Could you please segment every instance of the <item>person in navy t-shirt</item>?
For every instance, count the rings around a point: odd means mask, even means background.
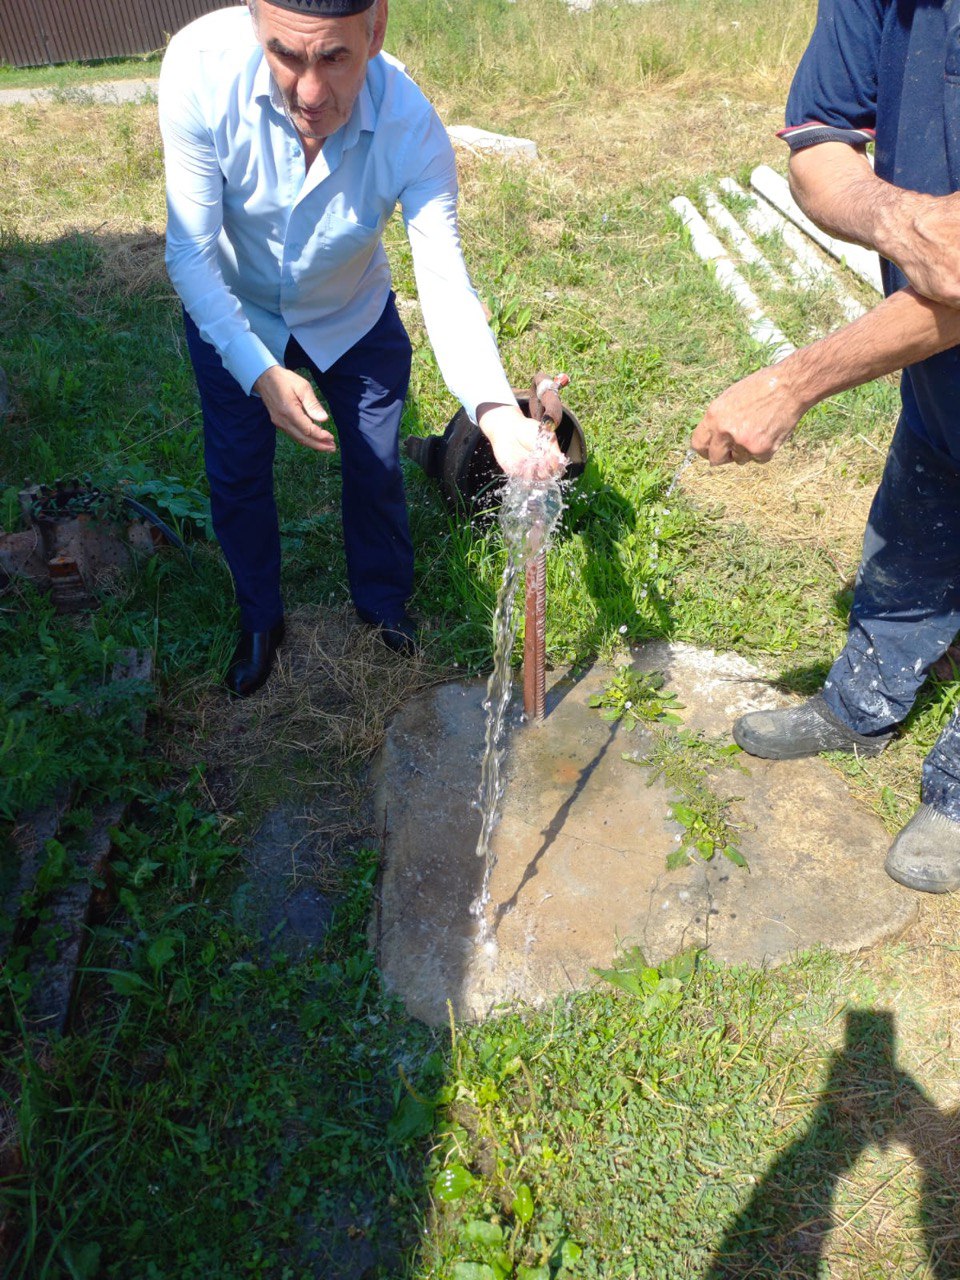
[[[860,320],[729,388],[708,409],[691,442],[714,465],[768,460],[811,406],[841,390],[902,368],[901,413],[868,522],[846,644],[818,695],[793,709],[743,716],[734,727],[734,739],[749,753],[771,759],[797,758],[832,749],[875,755],[887,745],[910,709],[931,665],[944,654],[960,629],[960,0],[820,0],[816,28],[792,83],[782,137],[790,147],[790,184],[796,199],[809,216],[832,235],[879,251],[887,299]],[[960,889],[960,709],[956,709],[922,767],[922,803],[889,850],[885,869],[895,880],[919,891],[946,892]],[[875,140],[875,167],[868,162],[866,145]]]

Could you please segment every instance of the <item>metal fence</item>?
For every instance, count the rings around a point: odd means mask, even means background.
[[[0,0],[0,63],[21,67],[142,55],[164,48],[169,36],[200,15],[225,6],[230,0],[65,0]]]

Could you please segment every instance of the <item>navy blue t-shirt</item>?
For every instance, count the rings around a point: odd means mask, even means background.
[[[859,146],[875,132],[875,169],[879,176],[900,187],[937,196],[960,190],[960,0],[820,0],[816,28],[795,75],[787,103],[785,140],[795,149],[833,138]],[[901,386],[905,422],[932,446],[960,462],[960,347],[955,347],[904,371]],[[900,269],[882,260],[883,279],[887,294],[908,284]]]

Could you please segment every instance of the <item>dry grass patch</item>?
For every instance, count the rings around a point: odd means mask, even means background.
[[[515,123],[538,143],[541,155],[552,170],[563,174],[586,197],[652,183],[673,183],[678,191],[711,172],[735,175],[745,167],[763,163],[784,165],[785,149],[774,133],[783,123],[782,87],[765,100],[748,101],[724,92],[719,94],[682,84],[673,84],[626,99],[617,97],[593,104],[588,112],[563,104],[542,116],[520,115]]]
[[[904,1049],[904,1063],[917,1073],[925,1087],[943,1108],[956,1109],[960,1104],[960,1013],[955,996],[960,986],[960,896],[922,895],[918,918],[897,948],[877,950],[865,967],[891,993]]]
[[[363,770],[382,744],[387,725],[398,709],[417,693],[446,677],[425,654],[409,660],[392,655],[369,628],[358,625],[351,610],[327,611],[305,608],[288,613],[286,641],[279,652],[275,671],[262,691],[246,700],[231,699],[220,687],[207,685],[194,688],[197,741],[193,745],[216,774],[229,779],[233,793],[242,792],[258,773],[279,774],[278,785],[282,791],[284,782],[320,799],[325,789],[353,790]],[[182,704],[184,690],[179,690],[173,711]]]
[[[114,292],[118,289],[126,295],[144,294],[159,289],[168,289],[172,292],[164,261],[165,241],[163,234],[144,226],[138,232],[121,230],[106,226],[98,229],[96,242],[102,265],[101,279],[96,286],[102,288],[107,285]]]
[[[725,520],[745,525],[766,540],[782,545],[806,545],[821,551],[836,568],[839,584],[847,585],[857,568],[869,509],[883,469],[884,455],[870,441],[846,438],[818,444],[792,443],[784,446],[767,465],[711,467],[697,462],[681,474],[680,484],[687,496],[700,505],[714,507]]]
[[[0,109],[0,170],[5,174],[0,196],[0,226],[27,239],[51,240],[73,230],[95,231],[107,226],[114,232],[141,233],[144,227],[159,233],[165,225],[161,144],[154,105],[74,105],[62,103],[40,103]]]

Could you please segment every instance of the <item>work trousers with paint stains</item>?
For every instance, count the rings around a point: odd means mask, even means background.
[[[411,369],[411,346],[391,295],[380,318],[371,330],[324,372],[318,368],[294,338],[289,339],[284,362],[287,368],[309,371],[328,405],[338,439],[342,480],[341,508],[347,569],[352,598],[359,613],[368,622],[395,621],[402,617],[413,586],[414,560],[398,446],[398,432]],[[277,433],[259,396],[247,395],[223,365],[216,350],[201,337],[193,321],[184,313],[187,342],[197,381],[203,415],[206,467],[210,488],[213,525],[234,580],[242,628],[255,632],[269,630],[282,618],[280,537],[273,487],[273,467]]]
[[[825,702],[839,719],[861,734],[877,734],[905,719],[932,663],[942,656],[960,630],[960,466],[929,447],[901,420],[897,427],[865,533],[862,561],[857,575],[847,644],[830,672],[824,687]],[[922,800],[960,821],[960,706],[956,708],[923,765]]]

